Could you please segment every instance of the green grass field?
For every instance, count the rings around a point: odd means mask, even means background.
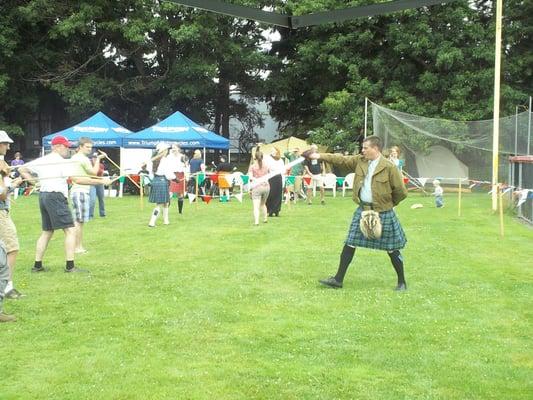
[[[326,206],[297,204],[258,228],[252,225],[251,201],[186,205],[184,216],[179,216],[173,203],[170,226],[146,227],[151,209],[147,203],[141,212],[138,198],[107,199],[108,218],[91,221],[85,229],[85,245],[90,252],[75,259],[79,267],[91,269],[91,274],[64,274],[63,232],[56,232],[43,263],[52,270],[44,274],[31,274],[35,242],[41,229],[36,196],[21,198],[13,205],[13,218],[18,227],[21,246],[16,275],[16,286],[28,296],[18,301],[6,300],[5,309],[19,318],[17,323],[0,325],[1,369],[0,399],[529,399],[533,398],[533,230],[506,214],[505,239],[498,236],[498,217],[491,213],[489,195],[464,195],[462,218],[457,217],[456,198],[448,194],[445,209],[434,209],[432,198],[412,195],[397,210],[409,240],[404,253],[408,292],[394,293],[396,278],[386,253],[359,249],[341,291],[320,287],[317,280],[333,274],[354,207],[350,198],[327,198]],[[423,209],[410,210],[412,203],[424,203]]]

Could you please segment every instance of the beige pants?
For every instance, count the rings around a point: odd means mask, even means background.
[[[0,240],[5,244],[6,252],[8,253],[19,250],[19,241],[18,241],[16,228],[7,210],[0,210]]]

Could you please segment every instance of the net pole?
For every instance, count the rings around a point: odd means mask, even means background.
[[[531,96],[529,96],[529,114],[528,112],[529,118],[527,124],[527,153],[528,157],[530,155],[529,150],[529,145],[531,142]]]
[[[364,126],[364,138],[368,137],[367,136],[367,131],[368,113],[368,99],[369,98],[365,97],[365,109]]]
[[[518,108],[520,107],[516,106],[515,107],[515,139],[514,154],[515,156],[518,155]]]
[[[498,185],[499,208],[499,213],[500,231],[500,235],[503,239],[504,235],[504,228],[503,209],[503,191],[501,185]]]
[[[496,5],[496,20],[495,55],[494,97],[493,116],[493,149],[492,172],[492,210],[496,212],[498,204],[498,190],[497,186],[498,180],[498,171],[499,135],[499,123],[500,101],[500,86],[501,64],[501,46],[502,24],[502,0],[497,0]]]

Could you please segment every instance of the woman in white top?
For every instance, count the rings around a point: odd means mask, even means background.
[[[285,168],[285,163],[281,157],[281,153],[278,148],[274,147],[271,152],[270,156],[267,157],[267,163],[271,172],[279,172],[279,174],[272,176],[269,180],[270,190],[266,205],[269,216],[279,216],[280,210],[281,210],[283,186],[283,175]]]

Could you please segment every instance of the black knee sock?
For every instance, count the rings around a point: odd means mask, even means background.
[[[353,258],[355,252],[355,248],[346,245],[345,244],[341,253],[339,267],[337,273],[335,277],[336,281],[342,283],[347,270]]]
[[[388,254],[390,258],[392,264],[397,274],[398,280],[398,284],[405,284],[404,272],[403,263],[403,259],[399,250],[394,250],[393,252],[389,252]]]
[[[178,208],[179,214],[182,214],[184,201],[183,198],[178,198]]]

